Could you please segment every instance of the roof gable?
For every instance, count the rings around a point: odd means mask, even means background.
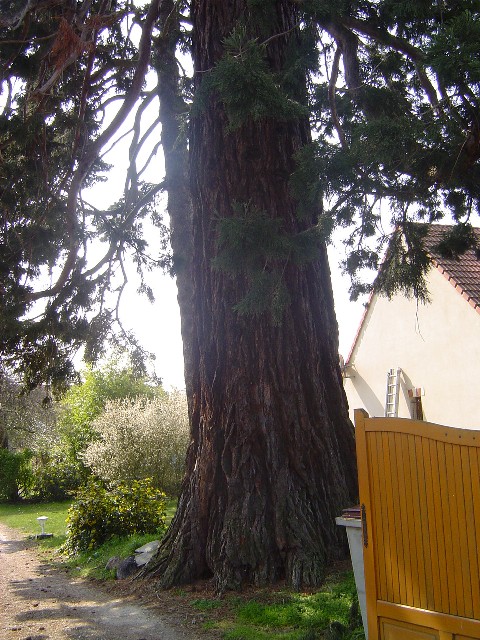
[[[424,240],[425,247],[431,257],[433,266],[437,269],[475,310],[480,314],[480,251],[474,248],[469,249],[459,257],[447,258],[443,257],[436,249],[446,232],[452,229],[452,225],[441,225],[431,224]],[[373,297],[380,295],[372,290],[363,314],[345,365],[350,364],[367,319]],[[474,232],[477,239],[478,246],[480,247],[480,228],[474,228]]]

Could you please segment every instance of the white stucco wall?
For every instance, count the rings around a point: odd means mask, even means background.
[[[372,300],[350,361],[353,366],[347,369],[347,375],[353,376],[344,380],[352,420],[354,408],[364,408],[372,416],[384,416],[387,370],[398,367],[402,369],[398,417],[411,417],[408,389],[414,387],[423,387],[422,405],[425,420],[447,425],[465,428],[480,429],[480,315],[445,278],[437,269],[432,268],[429,274],[429,290],[432,303],[424,305],[397,295],[390,301],[386,298],[374,296]]]

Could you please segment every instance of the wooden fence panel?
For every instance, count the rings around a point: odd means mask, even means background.
[[[369,640],[428,640],[478,640],[480,636],[480,432],[453,428],[424,422],[393,418],[370,418],[363,410],[355,411],[358,466],[361,502],[364,508],[364,552]]]

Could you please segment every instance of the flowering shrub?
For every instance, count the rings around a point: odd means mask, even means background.
[[[177,494],[183,477],[185,458],[189,435],[187,403],[185,394],[177,391],[154,399],[143,398],[118,400],[108,402],[104,411],[94,422],[94,428],[98,435],[98,439],[89,445],[82,457],[85,464],[99,477],[108,482],[118,480],[129,482],[148,477],[152,478],[154,485],[170,495]]]
[[[155,489],[150,479],[135,481],[130,485],[119,483],[107,487],[97,479],[91,478],[86,485],[77,492],[75,499],[68,512],[67,520],[66,539],[64,550],[71,555],[84,551],[92,550],[115,535],[124,536],[136,533],[163,533],[165,526],[166,509],[165,502],[165,494]]]

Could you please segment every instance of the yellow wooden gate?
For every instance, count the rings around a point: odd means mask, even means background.
[[[355,412],[357,450],[362,518],[369,640],[465,640],[480,639],[480,432],[446,427],[430,423],[396,418],[371,418],[361,409]]]

